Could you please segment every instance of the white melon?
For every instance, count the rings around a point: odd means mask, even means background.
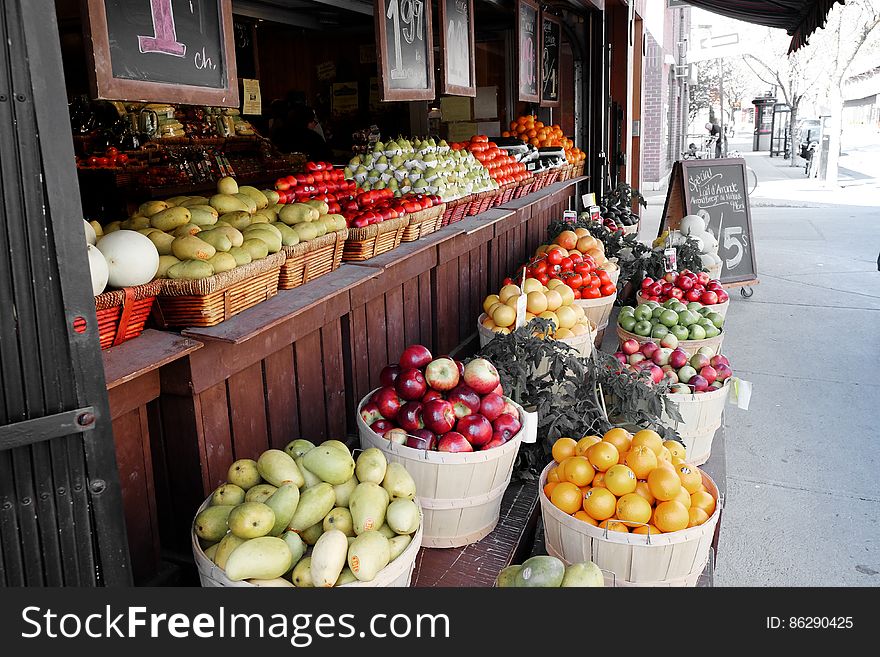
[[[94,245],[88,244],[88,254],[93,293],[96,296],[104,291],[108,282],[109,272],[108,264],[103,255]]]
[[[83,220],[85,236],[86,236],[86,240],[89,245],[93,245],[96,243],[97,239],[96,233],[92,225],[88,221]]]
[[[159,255],[155,245],[149,238],[135,231],[119,230],[104,236],[97,243],[97,247],[105,257],[109,271],[109,285],[116,288],[135,286],[145,284],[153,279],[159,267]]]

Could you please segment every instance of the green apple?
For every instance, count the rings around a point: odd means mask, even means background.
[[[697,319],[694,313],[689,310],[686,310],[678,313],[678,324],[682,326],[687,327],[695,323]]]
[[[630,314],[619,316],[618,322],[619,326],[628,332],[632,332],[637,323],[635,317]]]
[[[711,347],[707,346],[703,346],[698,349],[697,353],[705,356],[711,359],[716,353],[715,349]]]
[[[679,301],[671,308],[673,310],[677,313],[682,311],[687,310],[687,306]]]
[[[689,330],[689,340],[701,340],[706,338],[706,331],[703,326],[696,323],[690,325]]]
[[[696,323],[701,326],[706,330],[710,327],[714,327],[714,324],[708,318],[704,317],[700,317]]]
[[[651,337],[659,340],[665,337],[669,332],[669,328],[662,324],[655,324],[652,329],[651,333]]]
[[[620,316],[627,315],[633,315],[635,310],[636,309],[632,306],[624,306],[620,308],[619,314]]]
[[[687,309],[693,311],[697,311],[704,306],[698,302],[692,302],[694,301],[687,303]]]
[[[650,322],[646,320],[643,320],[636,323],[632,332],[640,336],[646,337],[649,336],[652,330],[652,326]]]
[[[667,327],[672,327],[678,323],[678,314],[670,309],[666,309],[660,315],[659,319],[662,324]]]
[[[670,297],[669,299],[662,304],[665,308],[671,309],[672,308],[678,303],[678,299],[674,297]]]
[[[678,324],[670,328],[670,332],[680,341],[687,340],[689,339],[689,331],[687,327]]]
[[[719,313],[715,312],[711,312],[706,316],[716,328],[721,329],[724,323],[724,317]]]
[[[640,304],[634,311],[633,315],[637,321],[641,321],[650,320],[653,314],[653,308],[646,303],[644,304]]]
[[[710,327],[705,328],[706,338],[711,338],[715,337],[721,333],[720,329],[713,325]]]
[[[655,320],[659,320],[660,316],[667,310],[662,306],[657,306],[659,307],[654,308],[652,312],[652,319]]]

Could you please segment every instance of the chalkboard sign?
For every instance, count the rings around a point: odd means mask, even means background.
[[[541,81],[541,99],[540,106],[545,107],[558,107],[560,103],[560,87],[559,80],[561,45],[561,25],[559,19],[551,14],[542,14],[542,36]]]
[[[518,97],[520,101],[536,103],[540,101],[540,69],[539,65],[540,43],[540,14],[537,4],[531,0],[518,0],[517,7],[518,76]]]
[[[443,85],[442,92],[446,94],[476,97],[475,73],[473,0],[439,0],[440,16],[440,37],[443,62]]]
[[[717,160],[697,160],[677,162],[673,168],[659,234],[665,230],[678,228],[681,218],[688,214],[700,214],[708,218],[708,227],[719,241],[718,254],[722,261],[721,283],[737,285],[757,282],[757,269],[746,180],[746,165],[743,159],[730,158]]]
[[[374,11],[377,39],[376,49],[382,88],[382,100],[389,101],[433,100],[435,96],[431,10],[431,0],[375,0]]]
[[[234,49],[231,0],[88,0],[88,12],[85,28],[91,67],[90,74],[93,95],[97,98],[149,102],[162,102],[237,107],[239,102]]]

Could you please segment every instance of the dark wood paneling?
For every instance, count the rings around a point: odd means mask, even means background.
[[[381,369],[387,364],[394,361],[389,361],[387,342],[386,314],[384,294],[372,299],[366,303],[367,348],[368,356],[369,383],[371,389],[380,386],[379,376]]]
[[[325,401],[325,413],[327,424],[327,439],[345,440],[346,424],[345,378],[343,368],[342,334],[340,324],[337,320],[321,328],[321,349],[323,356],[323,377]]]
[[[204,391],[194,399],[198,403],[200,427],[200,433],[202,437],[202,447],[200,456],[204,469],[204,494],[225,481],[229,465],[237,458],[232,440],[232,429],[230,425],[230,408],[226,382],[221,382]]]
[[[264,451],[269,448],[266,412],[266,399],[262,363],[258,362],[246,368],[228,379],[227,386],[229,413],[232,429],[232,442],[234,459],[246,458],[255,459]],[[216,408],[203,409],[203,412],[224,414],[221,406]]]
[[[385,295],[385,306],[387,334],[387,352],[390,358],[396,358],[395,354],[401,354],[407,345],[404,335],[405,311],[403,303],[403,285],[388,291]]]
[[[320,330],[315,330],[296,342],[295,346],[297,379],[297,386],[299,401],[301,436],[317,444],[328,438],[327,433],[324,388],[324,375],[322,365],[321,334]]]
[[[292,440],[300,436],[298,405],[296,390],[296,374],[293,349],[292,345],[288,345],[271,356],[264,360],[266,388],[266,397],[269,426],[269,441],[272,448],[281,449]]]

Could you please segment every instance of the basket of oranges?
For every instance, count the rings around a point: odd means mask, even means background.
[[[722,507],[717,487],[707,474],[685,460],[685,447],[674,441],[665,441],[653,430],[640,430],[634,434],[616,426],[601,437],[587,436],[578,441],[568,438],[558,438],[552,449],[554,459],[541,473],[539,494],[548,553],[570,564],[591,559],[603,570],[613,572],[620,586],[695,586],[709,560],[711,545]]]
[[[572,140],[565,137],[560,126],[556,124],[547,126],[534,115],[523,115],[510,123],[510,130],[502,133],[502,137],[512,137],[517,138],[536,147],[561,147],[567,150],[574,150],[574,144]]]

